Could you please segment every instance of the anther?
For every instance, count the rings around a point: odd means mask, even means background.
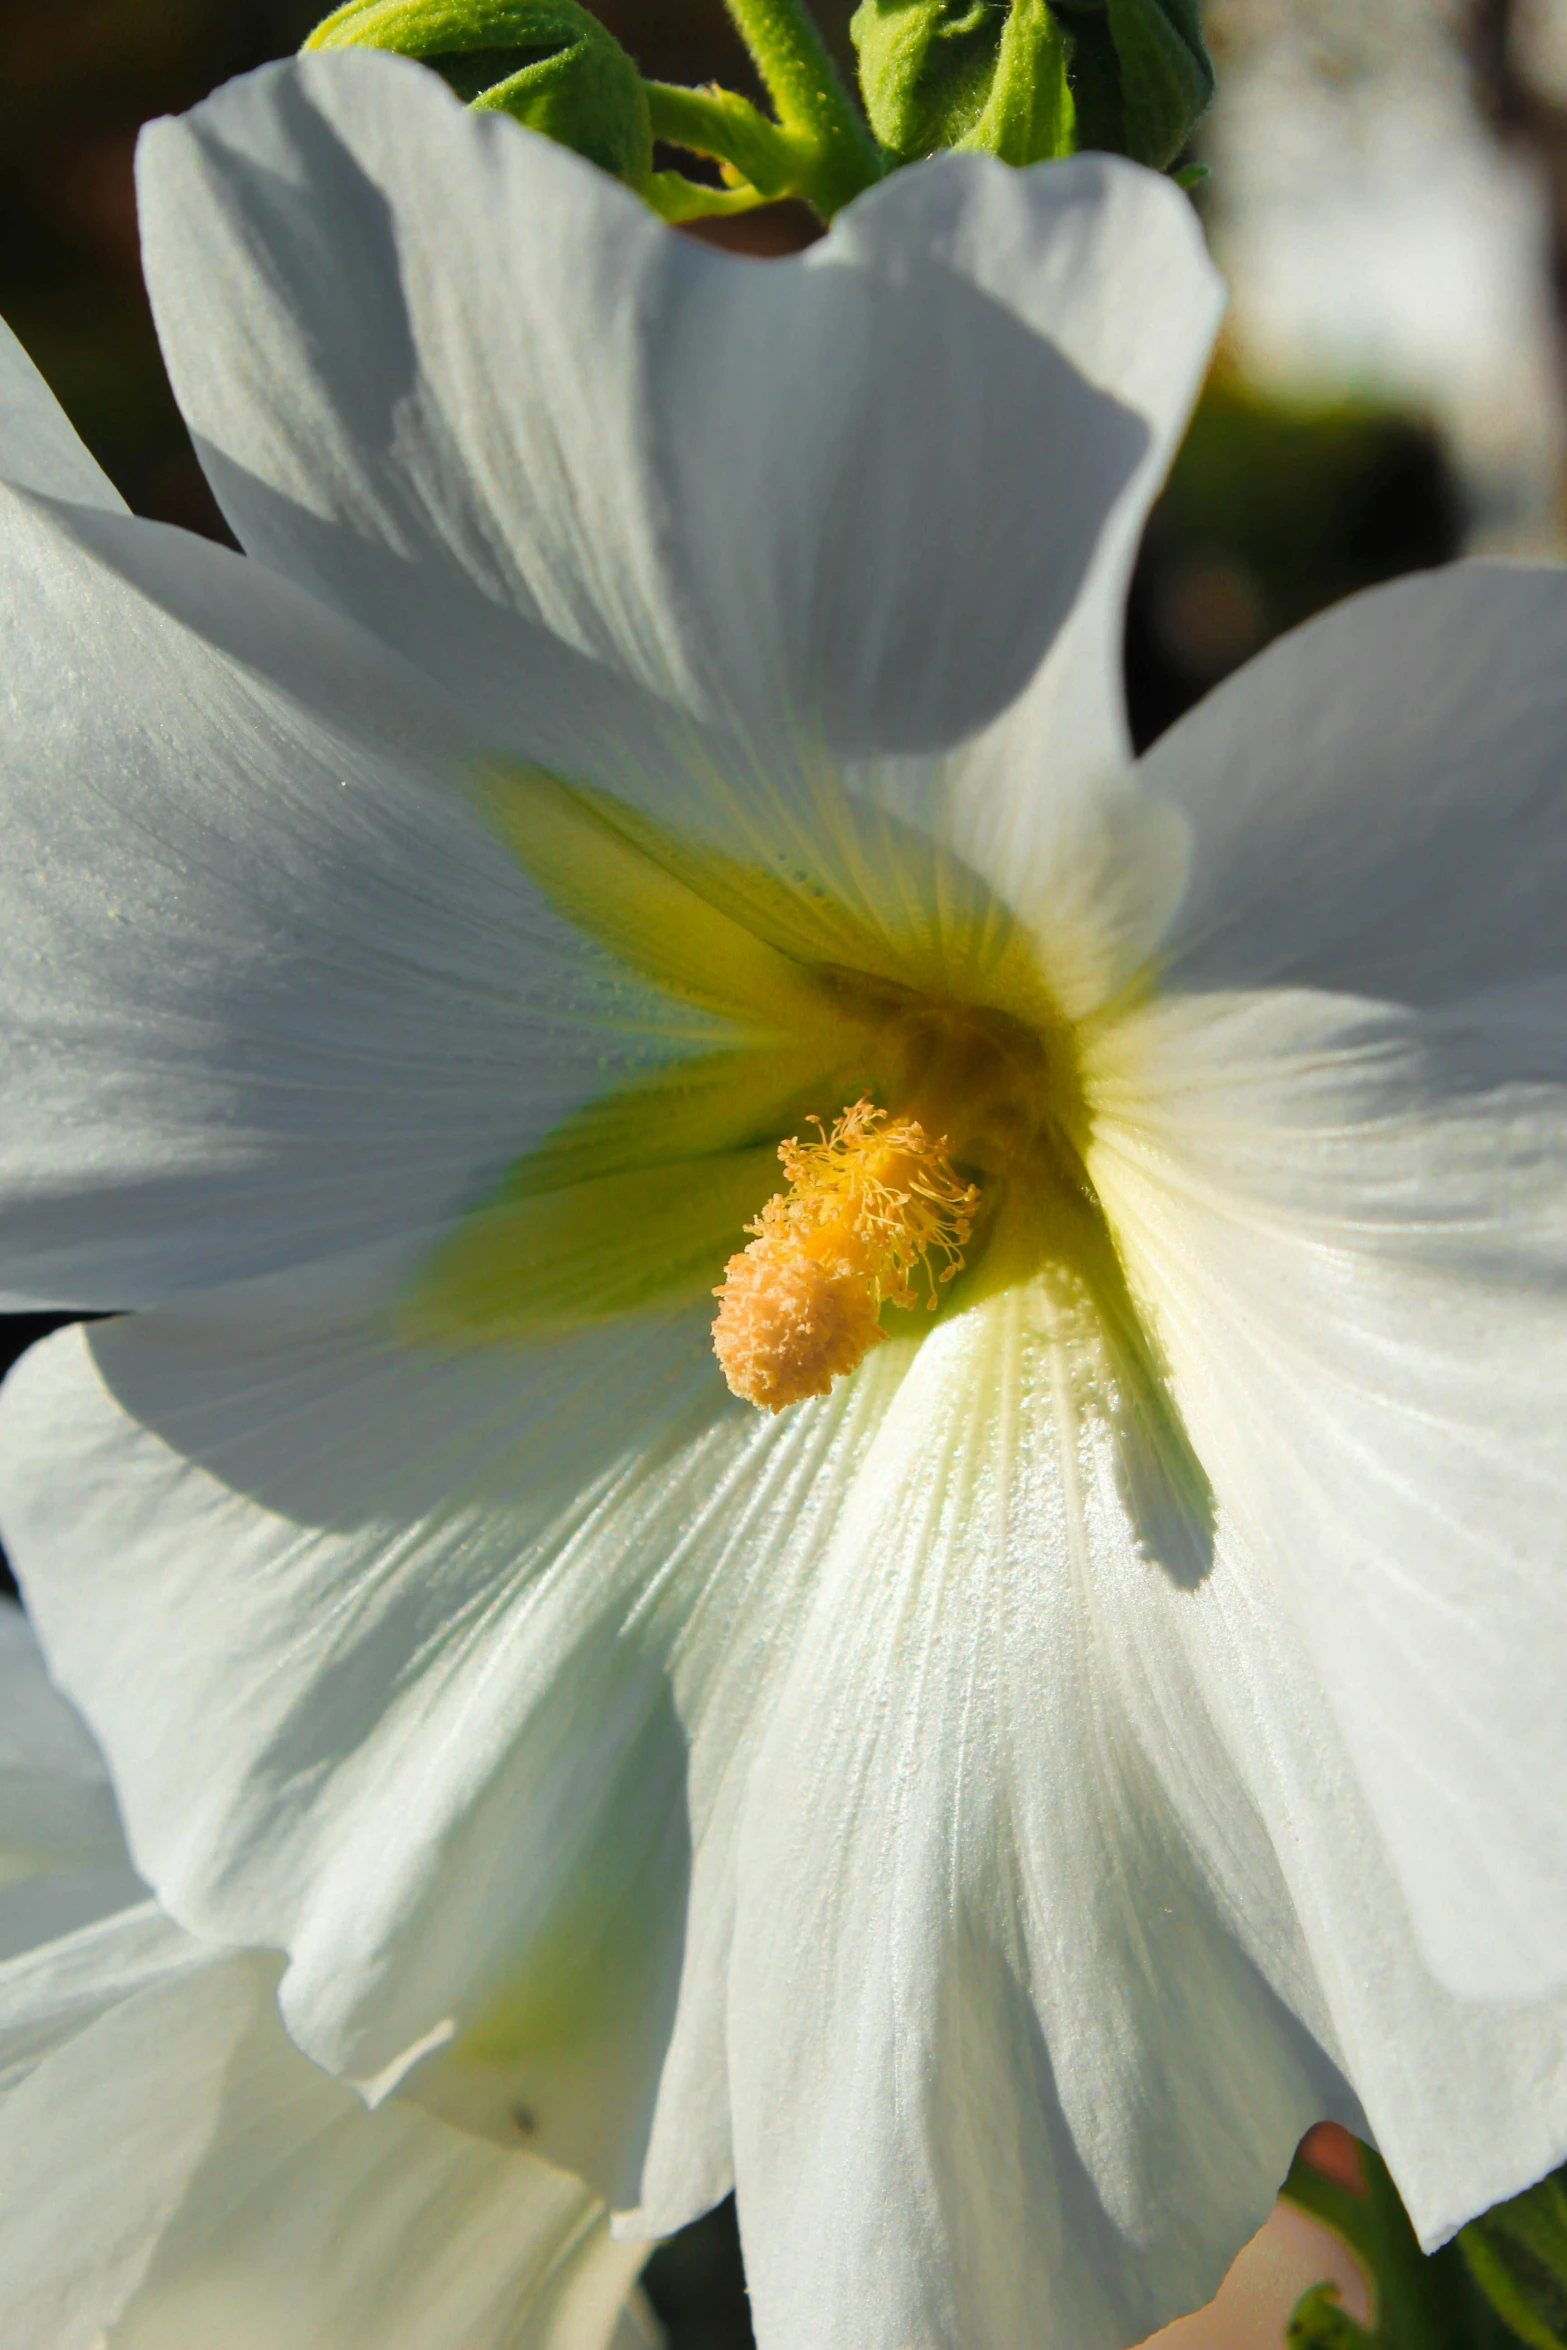
[[[834,1379],[850,1371],[887,1335],[880,1322],[882,1305],[937,1307],[939,1289],[961,1269],[979,1196],[977,1186],[961,1182],[949,1162],[946,1138],[932,1139],[917,1120],[895,1120],[864,1098],[841,1114],[829,1132],[815,1118],[819,1141],[787,1140],[778,1147],[789,1189],[774,1196],[747,1230],[756,1237],[728,1263],[713,1331],[714,1349],[732,1392],[771,1412],[830,1390]]]

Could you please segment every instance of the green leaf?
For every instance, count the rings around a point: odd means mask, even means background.
[[[1463,2228],[1458,2240],[1471,2275],[1493,2309],[1531,2350],[1567,2350],[1567,2198],[1566,2173],[1557,2173]]]
[[[859,61],[862,90],[875,134],[900,163],[952,146],[988,152],[1020,165],[1070,152],[1074,144],[1072,104],[1066,83],[1066,42],[1049,0],[862,0],[850,26]]]
[[[642,192],[652,172],[652,134],[646,92],[634,62],[595,17],[573,0],[348,0],[310,34],[305,49],[371,46],[417,58],[440,73],[457,95],[473,108],[505,112],[580,154]]]

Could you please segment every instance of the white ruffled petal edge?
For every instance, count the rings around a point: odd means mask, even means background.
[[[276,2008],[277,1961],[205,1948],[141,1900],[0,1963],[0,2335],[9,2350],[94,2350],[109,2333],[120,2350],[235,2350],[445,2350],[456,2339],[475,2350],[630,2350],[656,2339],[630,2296],[645,2247],[616,2245],[592,2193],[525,2153],[502,2153],[396,2102],[377,2113],[302,2057],[285,2036]],[[109,1801],[91,1741],[53,1689],[18,1611],[0,1613],[0,1679],[7,1702],[0,1793],[0,1874],[18,1864],[57,1881],[79,1869],[83,1800]]]
[[[203,1949],[145,1905],[0,1968],[0,2320],[9,2350],[91,2350],[107,2330],[124,2350],[271,2350],[280,2342],[345,2350],[444,2350],[456,2339],[479,2350],[599,2350],[614,2340],[646,2246],[620,2247],[609,2236],[603,2208],[585,2187],[523,2153],[506,2154],[397,2103],[370,2114],[355,2093],[318,2071],[288,2041],[276,2011],[276,1962]]]
[[[453,686],[517,747],[533,751],[539,637],[556,641],[555,669],[622,683],[725,728],[762,755],[757,789],[812,742],[855,753],[935,749],[987,724],[1026,684],[1071,611],[1109,517],[1118,548],[1094,600],[1110,605],[1124,586],[1124,553],[1213,329],[1214,279],[1186,200],[1155,176],[1098,155],[1015,174],[985,158],[949,156],[904,172],[851,207],[807,258],[761,268],[674,237],[604,175],[501,117],[466,115],[433,76],[399,59],[334,53],[264,70],[145,135],[139,165],[147,271],[172,377],[219,497],[246,548],[348,611]]]
[[[85,1703],[115,1765],[138,1858],[163,1902],[193,1931],[290,1952],[284,2011],[311,2056],[359,2079],[399,2078],[408,2094],[509,2146],[520,2139],[594,2181],[646,2233],[664,2233],[719,2199],[731,2182],[723,2029],[737,1827],[749,1753],[798,1600],[908,1349],[889,1344],[866,1377],[813,1411],[770,1422],[727,1395],[708,1346],[707,1314],[615,1326],[529,1349],[444,1354],[400,1345],[373,1315],[356,1321],[301,1275],[45,1342],[11,1374],[0,1416],[4,1535],[65,1685]],[[407,2071],[433,2033],[441,2048]]]
[[[1567,1026],[1533,999],[1499,996],[1431,1015],[1304,991],[1169,1001],[1129,1022],[1105,1068],[1093,1175],[1161,1329],[1190,1431],[1215,1487],[1308,1637],[1435,1973],[1469,1999],[1516,2000],[1559,1994],[1567,1982],[1567,1828],[1555,1793],[1567,1771],[1567,1566],[1562,1549],[1567,1493],[1560,1434],[1567,1379],[1567,1194]]]

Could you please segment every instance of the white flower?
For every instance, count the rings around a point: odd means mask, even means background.
[[[19,361],[5,416],[7,1110],[0,1243],[13,1298],[145,1310],[48,1341],[12,1379],[0,1429],[4,1527],[56,1668],[108,1749],[140,1868],[192,1932],[288,1953],[283,2012],[306,2053],[505,2141],[525,2106],[542,2152],[593,2178],[632,2229],[672,2229],[736,2182],[763,2346],[985,2346],[1121,2344],[1209,2294],[1319,2114],[1373,2130],[1428,2241],[1567,2153],[1567,1593],[1562,1560],[1567,583],[1558,572],[1459,569],[1370,596],[1274,649],[1127,775],[1119,610],[1134,537],[1205,358],[1217,297],[1190,213],[1172,187],[1102,158],[1018,174],[965,157],[899,174],[799,263],[757,266],[682,243],[589,169],[385,58],[340,56],[263,73],[147,139],[141,180],[148,269],[173,380],[248,561],[126,518]],[[940,1141],[981,1195],[946,1313],[883,1309],[888,1337],[826,1395],[771,1417],[730,1398],[709,1349],[710,1287],[778,1181],[776,1145],[865,1099]]]
[[[602,2206],[583,2186],[523,2152],[502,2152],[395,2101],[376,2112],[297,2053],[276,2015],[276,1959],[204,1946],[163,1917],[130,1872],[101,1764],[77,1721],[51,1688],[20,1611],[0,1602],[0,1950],[0,2340],[13,2350],[251,2350],[487,2350],[634,2350],[652,2339],[630,2291],[642,2249],[613,2243]],[[52,1887],[56,1914],[45,1922],[33,1892]]]

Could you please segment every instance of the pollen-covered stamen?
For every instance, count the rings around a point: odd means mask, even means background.
[[[927,1308],[935,1310],[939,1288],[961,1269],[980,1193],[953,1172],[945,1138],[933,1139],[916,1120],[896,1120],[864,1098],[843,1113],[828,1133],[817,1119],[818,1142],[789,1138],[778,1149],[790,1189],[773,1197],[748,1229],[757,1237],[727,1265],[713,1334],[715,1352],[732,1392],[772,1412],[830,1389],[834,1378],[853,1369],[886,1334],[878,1319],[884,1303],[912,1309],[923,1285]]]

